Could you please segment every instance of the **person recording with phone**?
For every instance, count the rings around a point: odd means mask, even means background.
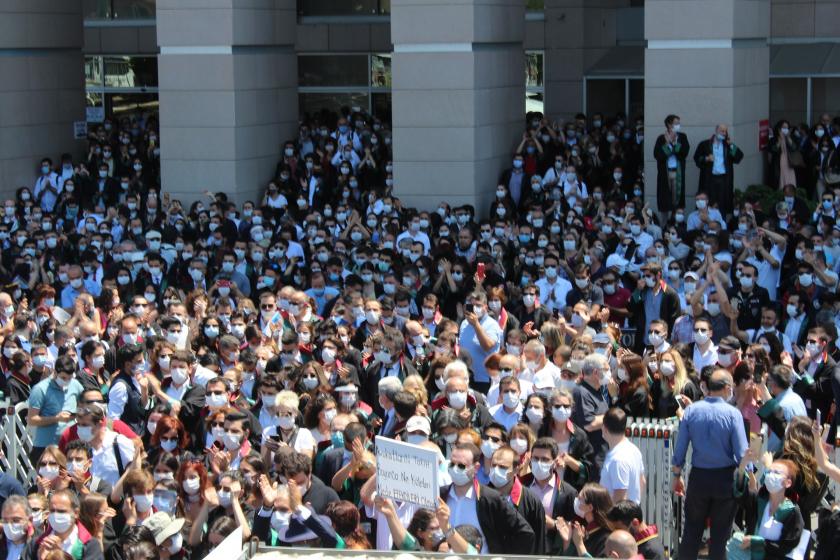
[[[486,358],[491,354],[499,351],[503,337],[503,331],[498,322],[487,311],[487,297],[484,291],[475,291],[469,297],[468,302],[464,307],[464,320],[461,325],[459,342],[461,350],[469,353],[473,361],[473,374],[472,387],[476,390],[486,394],[492,382],[484,365]]]

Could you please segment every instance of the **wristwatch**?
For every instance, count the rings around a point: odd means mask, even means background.
[[[679,478],[683,475],[682,474],[681,470],[672,470],[672,477],[675,478]]]

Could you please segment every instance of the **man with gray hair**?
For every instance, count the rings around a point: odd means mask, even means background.
[[[549,360],[547,359],[545,345],[536,338],[527,342],[523,351],[526,366],[530,374],[533,385],[536,391],[543,389],[550,390],[558,386],[561,378],[561,370]]]
[[[574,424],[583,428],[587,433],[590,441],[595,451],[595,462],[598,472],[608,449],[601,430],[604,415],[610,407],[603,390],[611,378],[609,363],[606,357],[599,354],[593,353],[586,356],[582,365],[582,376],[581,381],[575,388],[573,392],[573,400],[574,404],[572,418]]]
[[[398,421],[394,405],[394,399],[398,392],[402,391],[402,383],[397,377],[389,376],[381,379],[378,383],[378,392],[379,396],[378,403],[382,410],[381,421],[377,435],[381,435],[385,437],[392,437],[396,425]]]

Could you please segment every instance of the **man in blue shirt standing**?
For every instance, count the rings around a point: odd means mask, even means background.
[[[27,423],[30,427],[34,427],[33,447],[30,456],[33,465],[36,464],[41,454],[47,446],[57,444],[60,436],[65,427],[74,419],[78,398],[84,390],[81,383],[75,379],[76,363],[69,355],[59,356],[56,361],[54,375],[42,380],[33,387],[30,396]]]
[[[687,407],[680,425],[673,460],[673,490],[676,495],[685,495],[685,524],[679,548],[679,558],[697,559],[706,518],[711,518],[711,541],[709,545],[709,559],[716,560],[726,559],[726,544],[730,535],[735,512],[735,499],[733,493],[734,472],[747,450],[747,443],[742,414],[727,402],[731,400],[734,384],[731,376],[725,369],[716,369],[707,382],[708,397]],[[692,444],[692,467],[687,490],[682,475],[689,444]]]
[[[469,305],[465,307],[464,315],[465,319],[461,322],[459,340],[460,348],[471,355],[474,376],[471,384],[472,388],[486,394],[490,387],[490,378],[484,365],[486,358],[499,350],[503,336],[503,332],[497,320],[487,313],[487,301],[486,294],[482,291],[474,291],[469,297]]]

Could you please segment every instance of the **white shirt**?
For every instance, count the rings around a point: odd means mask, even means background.
[[[295,451],[302,453],[307,453],[313,451],[317,446],[315,439],[309,429],[299,426],[298,431],[293,447]],[[275,425],[271,425],[264,428],[262,432],[262,443],[264,446],[265,443],[270,437],[277,436],[279,428]]]
[[[498,404],[500,403],[499,394],[499,386],[498,382],[494,382],[488,391],[487,396],[487,401],[488,405]],[[521,395],[525,399],[534,392],[534,387],[532,383],[522,378],[521,373],[518,379],[519,379]]]
[[[541,278],[534,284],[539,290],[539,299],[541,303],[549,312],[553,312],[555,308],[560,309],[565,308],[567,295],[572,289],[572,284],[558,275],[552,283],[546,278]],[[549,301],[549,295],[553,295],[553,299]]]
[[[167,396],[179,402],[183,399],[183,397],[186,392],[190,387],[189,379],[179,388],[172,384],[167,388],[165,392]]]
[[[611,494],[617,490],[626,490],[628,499],[640,504],[641,496],[641,482],[644,471],[644,462],[640,451],[634,444],[625,438],[607,453],[601,472],[600,484],[606,488]]]
[[[413,234],[409,231],[404,231],[399,235],[395,241],[395,246],[399,246],[401,240],[406,239],[412,239],[412,241],[422,243],[424,247],[424,254],[428,256],[431,246],[430,241],[428,235],[422,231],[418,231],[417,233]]]
[[[518,423],[523,413],[523,405],[520,403],[513,412],[507,412],[505,409],[503,404],[498,404],[489,408],[489,412],[493,418],[494,421],[504,426],[507,431],[510,431],[512,427]]]
[[[699,345],[695,344],[693,355],[693,362],[696,371],[700,371],[705,366],[718,364],[718,356],[717,349],[714,343],[710,343],[706,353],[702,352]]]
[[[487,544],[477,516],[477,500],[474,485],[469,487],[464,497],[457,497],[454,484],[450,489],[447,499],[447,504],[450,509],[450,527],[457,527],[466,524],[476,528],[482,536],[482,548],[480,552],[484,554],[488,554]]]
[[[196,365],[195,371],[192,378],[192,383],[197,386],[205,387],[208,381],[215,378],[219,376],[216,372],[205,367],[200,365]]]
[[[73,528],[70,534],[62,541],[61,546],[62,550],[72,556],[72,552],[74,548],[79,537],[78,532],[78,526],[74,522]]]
[[[128,394],[127,389],[124,383],[111,384],[108,395],[109,399],[107,414],[108,418],[115,420],[121,417],[128,399]],[[140,386],[136,379],[132,377],[131,381],[137,391],[141,391]]]
[[[534,372],[533,384],[536,389],[551,388],[558,387],[561,377],[561,370],[554,363],[547,359],[545,366],[537,372]]]
[[[379,511],[365,505],[365,513],[369,519],[375,517],[377,521],[376,544],[376,549],[381,550],[390,551],[393,546],[393,539],[386,518]],[[418,505],[394,500],[394,504],[397,515],[404,527],[408,527],[415,513],[421,508]]]
[[[98,477],[113,486],[119,480],[120,475],[116,458],[114,451],[115,440],[121,454],[123,469],[127,469],[134,457],[135,449],[133,442],[124,436],[112,431],[108,430],[105,434],[99,448],[93,450],[93,456],[90,471],[90,475]]]
[[[792,341],[797,341],[798,339],[802,324],[802,323],[806,318],[806,313],[800,313],[798,317],[790,317],[785,327],[784,333],[789,343]],[[790,352],[791,351],[786,348],[786,351]]]
[[[767,289],[771,301],[775,301],[777,296],[777,291],[780,280],[781,270],[781,264],[775,268],[766,260],[759,259],[755,257],[749,257],[746,261],[756,266],[758,273],[756,284]],[[784,248],[774,244],[770,248],[769,254],[780,264],[784,257]]]

